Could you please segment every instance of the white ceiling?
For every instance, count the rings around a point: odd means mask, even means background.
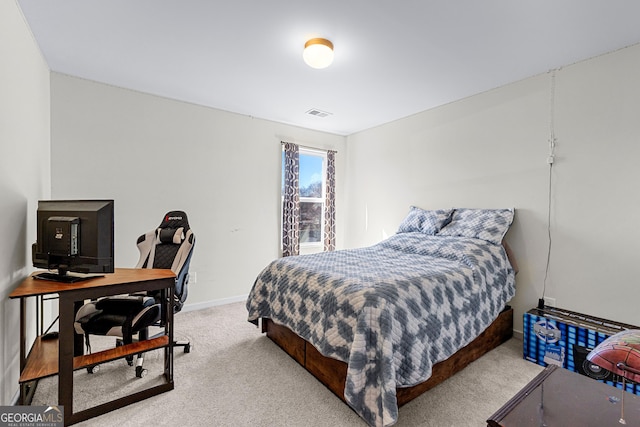
[[[640,42],[640,1],[629,0],[255,0],[17,0],[52,71],[238,113],[342,135],[346,135],[598,55]],[[310,68],[302,61],[302,49],[307,38],[326,37],[335,44],[335,62],[322,71]],[[324,118],[305,114],[312,108],[332,113]]]

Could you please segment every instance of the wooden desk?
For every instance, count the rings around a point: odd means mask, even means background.
[[[149,269],[116,269],[115,273],[71,284],[34,279],[33,274],[22,282],[8,297],[13,298],[20,298],[20,404],[28,404],[24,399],[29,384],[43,377],[58,374],[58,404],[64,407],[64,424],[70,425],[173,389],[173,307],[175,275],[171,270]],[[163,312],[165,327],[165,334],[157,338],[134,343],[87,355],[82,355],[82,336],[76,335],[73,326],[76,309],[85,300],[105,296],[152,290],[161,290],[165,306]],[[73,408],[73,371],[79,369],[157,348],[164,348],[164,374],[166,382],[128,396],[123,397],[74,413]],[[26,300],[30,297],[39,297],[58,294],[59,314],[59,338],[45,341],[37,337],[28,355],[26,355]]]
[[[553,365],[550,365],[486,421],[489,427],[585,427],[589,426],[606,427],[620,426],[622,390],[590,378]],[[640,397],[626,391],[624,396],[625,412],[625,419],[628,426],[640,426]]]

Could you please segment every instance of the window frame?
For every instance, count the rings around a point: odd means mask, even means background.
[[[321,197],[304,197],[300,195],[299,198],[300,204],[305,203],[321,203],[320,241],[316,242],[299,242],[300,247],[307,249],[319,247],[324,248],[325,211],[326,209],[326,179],[327,157],[326,151],[313,149],[304,147],[299,147],[299,156],[305,155],[308,156],[313,156],[322,158],[321,181]]]

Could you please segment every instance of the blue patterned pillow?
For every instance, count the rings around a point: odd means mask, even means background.
[[[435,235],[449,219],[453,211],[454,210],[425,210],[411,205],[410,211],[401,223],[398,230],[398,233],[414,232],[420,232],[431,235]]]
[[[456,236],[476,238],[497,244],[501,244],[502,240],[507,232],[514,219],[514,209],[455,209],[450,223],[441,229],[437,234],[441,236]]]

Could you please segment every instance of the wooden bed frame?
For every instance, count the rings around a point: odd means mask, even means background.
[[[511,338],[513,334],[513,309],[508,305],[490,326],[473,341],[447,359],[434,365],[432,369],[432,375],[428,380],[413,387],[397,388],[397,402],[399,407],[439,384],[464,368],[470,363]],[[341,399],[345,402],[344,393],[347,369],[346,363],[324,356],[312,345],[286,327],[276,324],[268,318],[262,318],[262,330],[268,337]]]

